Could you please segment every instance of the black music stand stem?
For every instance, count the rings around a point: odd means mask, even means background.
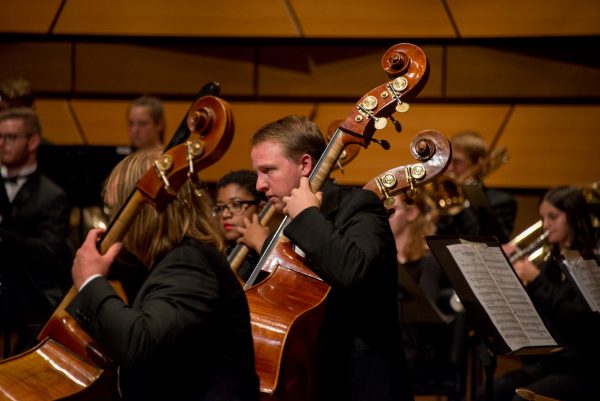
[[[484,370],[485,382],[485,401],[492,401],[494,398],[494,376],[497,365],[497,355],[493,352],[481,341],[479,353],[479,358],[482,366]]]

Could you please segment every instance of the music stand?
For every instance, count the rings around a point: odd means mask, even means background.
[[[431,251],[443,268],[481,338],[483,346],[480,357],[486,373],[486,400],[493,399],[493,377],[497,362],[496,355],[515,355],[544,354],[561,350],[547,329],[497,240],[493,237],[463,237],[455,236],[427,236],[426,240]]]

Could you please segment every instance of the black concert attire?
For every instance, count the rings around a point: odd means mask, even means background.
[[[248,306],[244,292],[224,257],[215,247],[187,238],[154,265],[130,307],[121,300],[105,278],[97,276],[82,288],[68,310],[97,341],[119,367],[121,391],[125,400],[246,400],[257,401],[259,397],[258,377],[255,372],[253,345]]]
[[[398,289],[399,317],[402,327],[403,334],[402,338],[407,360],[410,375],[416,393],[423,393],[444,391],[450,396],[460,396],[464,390],[465,368],[466,358],[462,357],[464,353],[466,334],[465,317],[457,315],[450,306],[450,299],[453,294],[453,290],[445,274],[434,257],[428,252],[420,259],[398,265],[399,272]],[[410,313],[403,313],[408,303],[415,302],[413,291],[402,279],[402,269],[406,271],[412,282],[419,287],[427,301],[431,303],[439,312],[440,320],[424,322],[420,316],[420,322],[410,321]],[[413,310],[419,306],[412,305]]]
[[[455,216],[442,216],[437,225],[437,234],[443,235],[448,234],[458,234],[466,236],[495,236],[501,244],[509,241],[514,225],[517,209],[517,204],[513,197],[507,192],[488,188],[479,184],[462,185],[469,205]]]
[[[600,315],[596,312],[591,312],[584,300],[580,297],[576,290],[564,276],[556,259],[552,257],[540,266],[541,274],[525,288],[541,317],[558,344],[567,348],[554,354],[543,355],[527,360],[522,368],[509,372],[494,382],[495,400],[524,400],[514,393],[515,388],[526,387],[538,394],[564,401],[588,400],[595,399],[600,392],[600,366],[598,362],[600,358]]]
[[[331,286],[327,302],[327,309],[322,327],[319,347],[322,360],[316,383],[318,400],[409,400],[413,399],[403,350],[399,341],[401,334],[397,313],[397,268],[395,244],[386,213],[381,202],[372,192],[357,188],[343,188],[327,181],[323,188],[323,199],[321,208],[311,207],[304,210],[293,219],[283,232],[306,256],[307,265]]]
[[[18,341],[15,352],[23,351],[34,344],[36,334],[48,318],[63,295],[65,290],[71,285],[70,276],[70,268],[73,257],[73,250],[68,239],[70,206],[64,191],[43,175],[35,166],[30,175],[16,180],[19,186],[12,202],[5,189],[16,183],[0,180],[0,280],[0,302],[2,306],[0,317],[0,325],[3,332],[17,331]]]
[[[411,377],[413,383],[423,385],[442,381],[445,372],[449,372],[447,364],[449,334],[447,325],[443,322],[433,323],[416,323],[404,318],[402,312],[405,304],[412,301],[410,291],[404,288],[405,283],[398,279],[398,298],[399,316],[402,326],[402,340]],[[423,292],[427,300],[441,311],[445,308],[444,312],[449,312],[449,305],[441,305],[442,300],[448,301],[450,295],[443,295],[441,290],[452,290],[446,276],[433,256],[428,253],[421,259],[409,262],[398,264],[398,269],[404,269],[413,281]],[[399,277],[403,273],[399,270]]]

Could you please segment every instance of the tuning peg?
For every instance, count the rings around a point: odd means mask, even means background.
[[[396,131],[399,133],[402,131],[402,127],[400,122],[396,120],[393,116],[389,116],[389,118],[392,122]]]
[[[395,108],[397,112],[403,113],[408,111],[410,107],[408,103],[400,101],[399,100]]]
[[[381,140],[377,140],[379,139],[372,138],[372,141],[376,143],[381,146],[384,150],[389,150],[391,146],[390,145],[388,141],[383,139]]]
[[[375,128],[379,130],[384,129],[387,125],[387,119],[382,117],[378,117],[380,118],[375,118],[375,122],[374,124]]]

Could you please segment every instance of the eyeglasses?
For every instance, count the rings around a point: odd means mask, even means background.
[[[224,212],[225,208],[229,213],[234,214],[240,213],[244,208],[245,205],[257,205],[260,201],[255,199],[256,200],[235,200],[230,202],[226,204],[218,204],[212,208],[212,212],[215,217],[220,215]]]
[[[23,137],[25,138],[31,136],[29,135],[21,135],[12,133],[2,134],[0,132],[0,140],[4,140],[7,142],[14,142],[18,139],[17,138]]]

